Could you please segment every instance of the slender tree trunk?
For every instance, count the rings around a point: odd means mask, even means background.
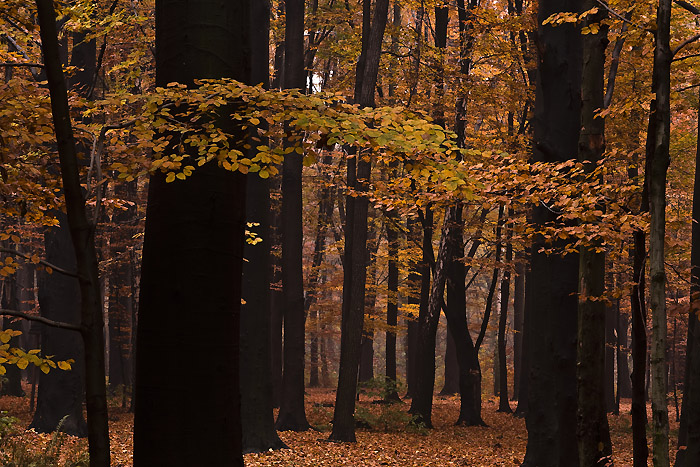
[[[691,237],[691,305],[689,310],[684,387],[678,442],[679,447],[676,458],[675,467],[690,467],[700,463],[700,326],[698,322],[698,311],[700,307],[700,118],[698,119],[695,175],[694,180]],[[698,108],[698,117],[700,117],[700,94],[699,93]]]
[[[91,467],[107,467],[110,461],[108,418],[106,401],[103,320],[99,288],[98,270],[94,239],[94,227],[89,224],[80,181],[76,145],[73,138],[67,94],[67,89],[60,62],[55,13],[52,0],[36,0],[42,45],[42,52],[51,100],[52,114],[60,162],[68,225],[74,250],[76,269],[79,277],[81,333],[85,350],[86,392],[86,403],[88,418],[88,441]]]
[[[447,329],[446,338],[446,346],[444,360],[444,383],[443,387],[439,393],[439,395],[453,395],[459,393],[459,366],[457,358],[456,345],[453,337],[449,329]]]
[[[366,196],[357,196],[349,205],[346,220],[345,271],[341,341],[341,353],[338,386],[334,415],[333,431],[330,436],[330,440],[351,442],[355,442],[354,416],[360,341],[364,319],[366,270],[368,258],[367,243],[367,217],[369,201]],[[363,37],[367,37],[366,53],[362,54],[358,62],[355,92],[355,101],[362,107],[373,107],[383,37],[388,15],[388,0],[377,0],[371,27],[366,36],[365,31],[369,21],[365,7]],[[370,154],[359,154],[348,162],[348,187],[354,186],[359,194],[367,191],[370,177],[371,165]],[[351,173],[356,168],[355,176]],[[350,204],[354,205],[351,211]]]
[[[510,240],[510,228],[506,226],[506,255],[505,259],[506,263],[501,284],[501,301],[498,332],[497,342],[498,346],[498,354],[499,358],[498,363],[499,383],[499,412],[513,413],[508,401],[508,378],[507,365],[506,342],[506,330],[510,293],[510,283],[511,271],[510,267],[513,255],[512,248],[512,244]]]
[[[670,70],[672,55],[669,42],[670,34],[671,0],[660,0],[657,12],[657,25],[655,39],[654,70],[653,75],[655,108],[649,119],[655,119],[653,141],[647,148],[652,151],[646,155],[651,158],[649,182],[650,236],[649,266],[650,270],[650,304],[652,323],[652,331],[650,361],[650,370],[652,381],[652,416],[653,462],[656,467],[667,467],[669,463],[669,429],[667,399],[666,355],[667,321],[665,301],[666,297],[665,250],[666,173],[670,162],[669,151],[670,125]]]
[[[387,328],[385,340],[385,374],[388,390],[385,397],[387,401],[396,401],[400,400],[397,389],[396,346],[396,333],[398,321],[398,310],[399,294],[398,290],[399,280],[398,256],[399,254],[399,237],[397,227],[398,217],[392,213],[387,214],[387,246],[389,258],[387,284],[388,288],[387,307]],[[394,13],[394,22],[396,27],[397,17],[397,4],[395,4]],[[400,15],[398,21],[400,25]]]
[[[515,264],[514,296],[513,301],[513,329],[514,333],[513,340],[513,366],[514,370],[513,379],[513,391],[512,400],[519,400],[520,396],[520,385],[522,370],[523,338],[524,305],[525,297],[525,267],[523,263],[519,261]]]

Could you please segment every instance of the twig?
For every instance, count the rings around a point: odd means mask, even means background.
[[[76,331],[81,333],[84,332],[84,328],[79,325],[51,320],[40,316],[30,315],[22,312],[4,309],[0,309],[0,316],[12,316],[22,318],[27,320],[41,323],[53,327],[61,329]]]
[[[50,268],[55,271],[68,276],[80,279],[80,277],[77,273],[66,270],[62,268],[56,266],[44,260],[40,259],[38,263]],[[32,261],[31,257],[25,254],[15,250],[6,248],[0,248],[0,253],[5,253],[21,257],[28,260]]]
[[[605,8],[609,12],[616,17],[625,23],[634,26],[639,29],[653,34],[655,32],[652,30],[644,27],[640,25],[629,20],[612,9],[604,2],[601,0],[596,0],[597,3]]]

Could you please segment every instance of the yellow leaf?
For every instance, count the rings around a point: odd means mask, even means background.
[[[22,357],[17,362],[17,367],[21,369],[26,369],[29,363],[29,362],[26,358]]]
[[[175,174],[172,172],[168,174],[166,178],[166,183],[170,183],[174,181],[175,179]]]
[[[40,366],[40,369],[43,373],[48,374],[50,370],[50,368],[48,364],[44,363]]]
[[[183,173],[178,173],[176,176],[178,179],[183,180],[186,178],[185,174]]]
[[[0,365],[0,375],[4,375],[6,372],[6,368],[2,365]]]
[[[4,332],[0,332],[0,342],[4,343],[2,344],[8,343],[12,336],[10,335],[12,334],[2,331]]]
[[[68,362],[64,361],[59,361],[58,363],[58,367],[62,370],[69,371],[67,370],[71,370],[71,366]]]

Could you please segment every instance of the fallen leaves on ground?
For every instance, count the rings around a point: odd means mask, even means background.
[[[281,432],[280,437],[291,449],[244,455],[246,466],[252,467],[285,466],[293,467],[340,466],[356,467],[405,466],[435,467],[440,466],[518,466],[524,459],[527,437],[524,419],[497,412],[497,399],[486,399],[483,403],[482,416],[488,427],[463,427],[453,425],[459,411],[459,396],[435,397],[433,412],[434,429],[429,431],[406,425],[408,402],[389,405],[371,403],[373,398],[362,396],[358,406],[360,414],[372,423],[373,429],[357,429],[357,443],[336,443],[328,441],[333,411],[334,392],[326,389],[308,389],[306,398],[307,416],[315,429],[304,432]],[[133,415],[119,405],[116,399],[110,403],[110,418],[112,465],[116,467],[132,467],[133,427]],[[627,401],[621,405],[621,416],[609,415],[615,466],[632,466],[632,439],[630,405]],[[0,410],[19,420],[14,425],[19,428],[27,427],[31,421],[28,398],[6,397],[0,398]],[[50,434],[39,434],[31,430],[18,429],[12,436],[38,452],[44,450],[54,437]],[[62,459],[76,455],[87,450],[86,440],[64,435],[62,442]],[[676,434],[678,425],[672,412],[671,432]],[[672,461],[675,456],[676,441],[672,436],[671,443]]]

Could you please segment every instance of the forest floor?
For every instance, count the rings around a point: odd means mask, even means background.
[[[290,449],[245,455],[245,466],[265,467],[270,466],[308,467],[315,466],[402,466],[517,466],[523,460],[527,439],[524,419],[497,412],[498,404],[496,398],[483,400],[482,416],[488,427],[463,427],[453,426],[459,411],[459,396],[435,396],[433,414],[434,430],[428,430],[412,425],[406,413],[408,403],[387,405],[372,403],[376,396],[362,395],[356,417],[369,428],[360,428],[357,432],[358,443],[333,443],[326,441],[330,433],[334,398],[334,392],[326,389],[308,389],[306,399],[308,420],[316,429],[301,433],[283,432],[279,435]],[[23,428],[30,424],[29,398],[0,397],[0,461],[14,457],[17,465],[82,466],[87,448],[86,441],[70,436],[41,435]],[[110,400],[110,417],[112,465],[116,467],[130,467],[132,463],[132,438],[133,415],[120,406],[120,398]],[[621,416],[609,415],[615,466],[632,466],[632,443],[630,403],[627,399],[621,405]],[[671,456],[675,457],[677,429],[673,407],[669,407],[671,423]],[[10,428],[2,427],[8,417],[15,417]],[[3,430],[8,433],[3,439]]]

